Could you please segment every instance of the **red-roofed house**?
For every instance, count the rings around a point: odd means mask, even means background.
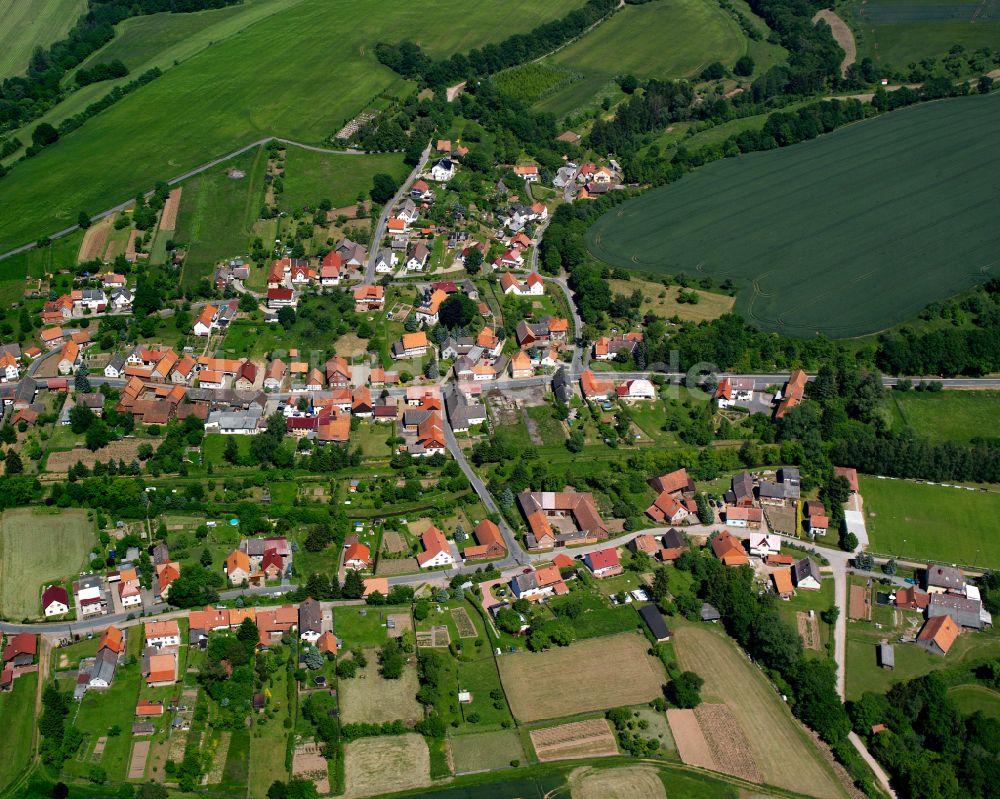
[[[50,617],[62,615],[68,612],[69,608],[69,600],[68,593],[64,587],[60,585],[52,585],[44,590],[42,596],[42,602],[43,612],[46,617]]]
[[[353,570],[366,570],[371,568],[372,564],[371,554],[369,547],[356,541],[347,547],[344,558],[344,567]]]
[[[616,548],[608,548],[589,553],[584,556],[584,561],[595,577],[600,578],[608,577],[622,573],[623,569],[620,563]]]
[[[506,553],[506,545],[499,529],[491,520],[484,519],[476,526],[474,533],[478,546],[467,546],[463,553],[464,560],[473,560],[503,558]]]
[[[425,551],[417,555],[418,565],[422,568],[430,568],[442,566],[452,566],[456,562],[444,534],[433,525],[424,532],[421,538]]]

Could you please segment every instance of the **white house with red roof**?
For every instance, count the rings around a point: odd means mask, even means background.
[[[444,535],[439,529],[432,525],[420,536],[425,551],[417,555],[418,566],[423,569],[455,565],[456,561],[452,553],[447,540]]]
[[[589,553],[584,556],[584,562],[596,578],[605,578],[622,573],[623,569],[620,562],[616,548],[608,548]]]
[[[543,279],[536,273],[531,273],[524,282],[517,280],[514,276],[509,273],[504,273],[500,278],[500,285],[504,294],[508,295],[512,294],[516,296],[543,296],[545,289]]]
[[[42,596],[42,606],[45,617],[51,617],[63,615],[69,611],[69,600],[68,593],[64,587],[60,585],[52,585],[44,590]]]

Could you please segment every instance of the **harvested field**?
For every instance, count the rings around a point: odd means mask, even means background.
[[[422,717],[421,705],[415,700],[419,687],[415,664],[411,661],[406,667],[401,678],[397,680],[385,680],[378,674],[378,651],[373,648],[364,650],[368,665],[359,671],[355,678],[341,681],[339,685],[341,718],[342,723],[366,722],[377,723],[396,720],[415,722]]]
[[[701,694],[707,701],[725,703],[731,716],[724,734],[731,736],[737,725],[748,744],[749,751],[764,781],[770,784],[796,791],[809,784],[809,794],[822,799],[832,799],[844,795],[841,787],[815,745],[767,680],[730,639],[716,630],[689,624],[678,625],[673,642],[681,669],[696,671],[706,682]],[[700,724],[711,747],[718,744],[713,739],[713,731]],[[674,735],[680,748],[682,737]]]
[[[582,640],[569,646],[537,653],[523,652],[503,656],[498,662],[501,677],[513,715],[521,721],[533,721],[601,710],[624,705],[645,703],[660,695],[665,676],[661,663],[648,654],[648,646],[643,636],[630,632],[611,636]],[[555,682],[534,679],[538,673],[559,674],[561,679]],[[614,679],[609,679],[608,663],[614,663]],[[573,691],[564,690],[565,685],[573,685]]]
[[[125,243],[119,240],[113,240],[108,245],[104,253],[103,259],[105,263],[111,263],[120,254],[124,254]]]
[[[315,743],[304,743],[296,746],[293,757],[292,776],[297,777],[304,777],[314,782],[320,795],[329,794],[329,775],[327,761],[320,752],[319,746]]]
[[[138,438],[130,438],[112,442],[107,446],[96,451],[92,451],[85,447],[78,447],[72,450],[50,453],[46,462],[46,471],[64,473],[79,461],[89,468],[93,467],[98,461],[106,463],[111,459],[131,461],[137,458],[140,446],[145,443],[150,443],[150,439]]]
[[[365,738],[348,743],[344,746],[345,797],[361,797],[422,787],[430,784],[430,757],[424,738],[416,733],[399,736]]]
[[[807,612],[801,611],[796,611],[796,617],[797,629],[804,648],[819,651],[821,650],[821,638],[819,632],[818,623],[815,615],[811,616]]]
[[[458,608],[452,608],[450,612],[455,622],[458,632],[460,638],[475,638],[477,634],[475,626],[465,608],[460,607]]]
[[[683,763],[711,770],[716,770],[714,757],[693,710],[687,709],[675,709],[671,708],[666,711],[672,734],[677,745],[678,752]]]
[[[512,760],[520,760],[524,758],[524,752],[517,732],[512,730],[452,736],[447,740],[455,772],[459,774],[473,773],[487,770],[508,768]]]
[[[134,743],[133,747],[128,772],[128,779],[133,780],[139,780],[144,777],[146,762],[150,749],[151,744],[147,741],[142,741]]]
[[[404,559],[379,559],[376,569],[376,576],[382,577],[387,576],[401,575],[418,573],[420,570],[419,565],[415,558],[406,558]]]
[[[182,191],[182,187],[178,187],[170,191],[162,212],[160,223],[159,227],[161,231],[174,231],[176,228],[176,222]]]
[[[428,518],[421,518],[408,523],[409,532],[416,537],[422,536],[434,523]]]
[[[406,632],[412,629],[412,621],[411,616],[407,613],[402,614],[389,614],[389,620],[393,621],[393,626],[388,628],[388,634],[390,638],[399,638]]]
[[[400,533],[396,531],[386,531],[383,533],[382,546],[383,551],[390,554],[405,552],[408,548],[406,541]]]
[[[92,225],[87,231],[81,244],[77,259],[79,263],[87,262],[101,257],[105,250],[109,233],[111,229],[114,216],[113,214]]]
[[[602,718],[569,723],[553,727],[530,731],[530,737],[538,758],[542,762],[567,759],[612,756],[618,754],[615,736],[608,721]]]
[[[694,711],[696,718],[716,761],[716,770],[755,783],[762,783],[763,779],[750,750],[749,743],[734,716],[726,705],[701,703]]]
[[[666,792],[657,769],[647,766],[629,766],[624,768],[604,769],[585,767],[573,771],[569,777],[572,799],[666,799]]]
[[[437,647],[448,647],[450,643],[450,634],[447,626],[434,626],[430,629],[425,631],[418,631],[416,634],[416,642],[418,647],[432,648]]]

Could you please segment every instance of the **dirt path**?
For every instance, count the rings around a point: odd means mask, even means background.
[[[812,20],[814,24],[821,19],[831,26],[833,37],[845,52],[845,56],[841,64],[841,70],[842,76],[846,76],[847,70],[856,60],[856,46],[853,33],[846,23],[832,10],[825,9],[816,13]]]

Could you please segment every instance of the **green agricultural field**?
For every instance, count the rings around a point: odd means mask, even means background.
[[[259,215],[264,196],[267,155],[263,147],[258,147],[224,165],[220,165],[184,183],[174,239],[186,245],[188,250],[181,277],[182,284],[189,287],[195,285],[201,278],[210,277],[213,266],[219,259],[247,254],[249,247],[253,223]],[[231,167],[244,171],[245,176],[238,179],[230,178],[228,172]]]
[[[983,685],[973,684],[955,686],[949,689],[948,695],[956,704],[961,712],[965,714],[971,714],[978,711],[991,718],[1000,719],[1000,693]]]
[[[898,429],[911,429],[917,436],[938,442],[951,441],[964,444],[975,438],[995,436],[995,426],[1000,410],[1000,392],[984,391],[946,391],[941,392],[893,392],[891,396],[896,409],[895,422]]]
[[[378,94],[401,94],[408,84],[374,59],[374,44],[411,38],[426,46],[432,56],[442,56],[523,32],[583,4],[578,0],[558,0],[543,6],[524,0],[496,4],[451,0],[429,6],[396,4],[373,0],[356,3],[303,0],[172,66],[164,75],[102,113],[35,158],[18,165],[1,183],[0,199],[5,221],[0,237],[0,252],[72,224],[81,208],[104,209],[153,186],[156,180],[168,179],[258,139],[276,136],[318,143],[374,102]]]
[[[493,77],[493,82],[503,94],[528,104],[535,102],[571,79],[578,79],[580,75],[554,66],[537,62],[531,62],[504,71]]]
[[[354,204],[360,194],[366,197],[372,186],[372,179],[375,174],[382,172],[390,174],[401,183],[411,169],[404,165],[402,153],[394,153],[362,156],[358,155],[337,155],[312,151],[292,146],[286,149],[284,164],[284,190],[279,200],[282,209],[300,209],[306,206],[314,207],[324,199],[329,199],[335,208]]]
[[[4,757],[0,759],[0,790],[5,789],[28,765],[31,753],[35,714],[35,702],[39,675],[33,673],[20,676],[15,680],[12,691],[0,694],[0,718],[5,720],[7,743]]]
[[[4,23],[0,35],[0,79],[24,73],[35,46],[45,48],[64,37],[87,8],[87,0],[0,0],[0,18]]]
[[[936,0],[876,0],[872,2],[849,0],[841,10],[841,17],[855,30],[859,58],[871,57],[877,65],[905,71],[910,63],[929,57],[943,58],[954,45],[963,45],[969,52],[984,47],[995,49],[1000,38],[1000,8],[993,2],[978,3],[961,0],[951,2]]]
[[[1000,567],[1000,541],[995,534],[995,520],[1000,512],[1000,492],[993,490],[986,492],[897,480],[863,477],[860,486],[872,552],[983,567]]]
[[[909,319],[930,302],[953,295],[988,278],[998,241],[990,212],[1000,154],[982,134],[1000,123],[1000,96],[993,95],[924,104],[851,126],[801,145],[714,162],[674,184],[653,190],[608,212],[591,227],[586,237],[592,253],[609,264],[648,272],[702,274],[732,279],[741,287],[735,309],[766,330],[801,336],[851,337],[872,333]]]
[[[489,733],[455,736],[449,738],[448,745],[451,750],[456,773],[460,774],[479,771],[486,769],[504,769],[509,767],[511,760],[524,760],[524,754],[518,735],[515,731],[499,731]]]
[[[5,511],[0,522],[0,615],[9,619],[40,616],[40,594],[43,582],[50,582],[76,574],[84,565],[88,554],[96,542],[94,523],[88,519],[88,512],[81,509],[68,509],[56,512],[23,508]]]

